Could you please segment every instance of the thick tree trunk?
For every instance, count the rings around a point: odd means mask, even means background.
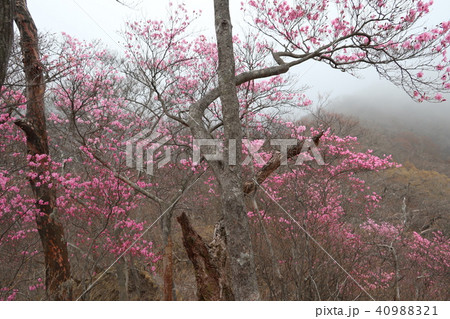
[[[13,26],[14,10],[15,0],[2,0],[0,4],[0,87],[4,84],[7,68],[9,58],[14,35],[13,30]]]
[[[36,216],[37,227],[43,247],[46,272],[46,286],[48,297],[55,300],[66,300],[71,298],[70,273],[70,267],[68,257],[67,245],[64,238],[64,229],[57,219],[56,194],[54,189],[50,189],[46,183],[37,185],[36,181],[40,181],[40,176],[45,176],[51,169],[47,156],[37,160],[38,155],[49,155],[48,139],[46,126],[45,107],[44,101],[45,85],[42,65],[39,57],[38,36],[36,27],[27,7],[25,0],[17,0],[16,5],[15,21],[20,33],[20,43],[23,56],[24,70],[27,87],[27,111],[25,120],[19,120],[15,123],[25,132],[27,139],[27,149],[32,161],[38,161],[39,166],[32,169],[39,176],[35,179],[30,179],[30,184],[34,194],[39,212]]]
[[[197,288],[197,299],[203,301],[207,301],[234,300],[233,294],[229,284],[226,264],[227,258],[225,243],[225,235],[220,225],[216,229],[213,242],[208,246],[202,238],[192,227],[185,213],[176,218],[182,228],[183,238],[183,242],[189,258],[193,264],[196,278]]]
[[[219,61],[218,70],[218,79],[223,115],[225,146],[230,141],[234,141],[237,149],[232,151],[225,147],[224,154],[224,163],[218,178],[221,188],[222,207],[227,240],[227,248],[232,277],[232,286],[234,294],[237,300],[259,300],[259,294],[255,270],[254,259],[247,215],[245,209],[242,176],[241,158],[242,140],[242,131],[239,113],[239,103],[236,90],[235,65],[232,36],[232,28],[229,9],[229,0],[214,0],[215,20],[215,27],[217,40]],[[237,156],[235,161],[229,162],[229,152]]]

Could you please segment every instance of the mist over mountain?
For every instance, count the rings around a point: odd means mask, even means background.
[[[394,87],[382,84],[379,84],[353,95],[347,95],[329,102],[327,110],[333,112],[351,116],[358,118],[363,126],[371,130],[372,138],[385,139],[384,143],[380,141],[385,151],[390,151],[401,160],[407,160],[426,168],[438,169],[448,174],[448,167],[450,163],[450,99],[442,103],[418,103],[414,101],[405,93]],[[420,160],[426,159],[426,165],[421,165]]]

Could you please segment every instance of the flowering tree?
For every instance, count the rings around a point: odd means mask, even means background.
[[[429,90],[436,92],[434,99],[439,100],[443,99],[439,92],[448,91],[449,87],[446,81],[449,74],[448,62],[446,49],[449,45],[450,23],[444,22],[430,32],[415,32],[415,25],[429,10],[431,2],[415,1],[325,1],[318,2],[296,2],[291,5],[286,1],[250,1],[248,11],[251,21],[262,36],[260,45],[266,48],[267,57],[272,56],[276,65],[243,71],[235,75],[235,61],[232,32],[228,1],[214,1],[215,15],[215,26],[219,59],[218,68],[218,88],[211,90],[190,106],[188,123],[194,136],[198,138],[205,138],[208,132],[201,123],[205,111],[212,102],[220,97],[223,107],[224,140],[235,139],[237,142],[237,154],[241,154],[241,122],[239,116],[239,101],[233,85],[237,86],[247,82],[288,72],[291,68],[307,61],[314,60],[326,63],[336,69],[354,71],[361,67],[372,66],[384,77],[405,88],[412,96],[421,100],[429,98]],[[232,284],[236,299],[257,299],[259,295],[255,276],[252,249],[248,235],[248,225],[245,218],[243,185],[239,158],[238,165],[230,165],[225,159],[223,167],[214,170],[221,186],[223,212],[228,239],[228,250],[233,277]],[[428,73],[415,73],[418,68]],[[225,147],[224,155],[227,159],[228,151]],[[430,71],[432,78],[428,78]]]
[[[450,23],[446,21],[431,28],[416,28],[424,16],[430,11],[433,1],[400,0],[396,1],[322,1],[317,3],[296,1],[249,1],[248,15],[257,30],[271,40],[268,45],[278,63],[290,67],[303,63],[308,60],[313,60],[328,64],[332,68],[352,73],[357,70],[373,66],[382,77],[405,89],[408,94],[418,100],[442,100],[441,92],[449,90],[448,76],[449,74],[447,49],[450,39]],[[285,62],[282,58],[287,58],[293,61]]]
[[[242,9],[253,29],[248,37],[233,35],[228,1],[214,0],[216,42],[188,33],[198,13],[189,14],[183,5],[174,7],[167,21],[146,21],[129,23],[125,34],[126,50],[121,66],[108,52],[66,36],[58,56],[39,56],[36,33],[24,2],[19,8],[16,20],[21,32],[27,90],[25,95],[3,89],[0,120],[3,148],[24,165],[23,171],[13,171],[11,160],[0,169],[2,240],[20,250],[24,240],[36,232],[31,223],[36,222],[44,251],[46,270],[45,288],[56,299],[71,299],[70,293],[59,289],[76,276],[68,258],[86,258],[80,281],[92,283],[102,260],[111,262],[129,252],[151,268],[157,258],[150,240],[136,241],[149,223],[147,214],[139,209],[149,200],[161,214],[165,263],[167,300],[171,290],[171,217],[176,205],[201,206],[219,199],[226,237],[227,263],[230,267],[232,295],[239,300],[255,300],[260,298],[249,220],[258,222],[260,237],[267,243],[272,275],[281,280],[283,269],[290,269],[308,278],[312,288],[319,281],[313,270],[324,266],[321,252],[312,250],[309,244],[291,249],[290,256],[277,256],[271,229],[281,238],[301,238],[291,219],[273,217],[266,213],[278,201],[326,243],[328,249],[335,249],[368,291],[378,289],[391,280],[399,281],[399,274],[370,272],[370,261],[361,258],[369,253],[364,237],[353,228],[358,223],[348,220],[347,213],[359,208],[366,221],[369,213],[375,209],[379,196],[367,189],[356,173],[387,168],[393,165],[390,159],[352,150],[352,137],[340,138],[325,130],[311,132],[311,142],[323,151],[326,166],[320,167],[303,163],[288,171],[280,167],[285,162],[282,154],[264,146],[264,164],[255,163],[249,169],[242,163],[262,145],[247,139],[277,137],[275,133],[297,140],[285,150],[288,160],[295,161],[307,142],[304,127],[272,119],[270,112],[312,104],[305,95],[288,89],[289,80],[282,75],[308,61],[321,62],[341,71],[353,73],[372,66],[384,77],[403,88],[415,99],[442,101],[442,93],[450,91],[447,49],[450,44],[450,21],[428,30],[417,31],[417,25],[430,9],[431,3],[416,0],[376,1],[249,1]],[[130,168],[126,156],[127,141],[143,131],[166,137],[181,161],[169,164],[152,176],[146,176]],[[204,156],[198,164],[189,159],[195,151],[193,139],[220,139],[224,156],[218,161]],[[446,239],[429,242],[416,236],[409,242],[408,259],[422,260],[425,250]],[[203,175],[209,192],[200,196],[202,204],[180,198]],[[354,288],[344,276],[337,279],[338,292],[327,298],[355,298]],[[387,243],[376,240],[374,244],[386,258],[398,258],[396,242]],[[309,253],[304,262],[310,267],[307,273],[299,270],[300,247]],[[148,168],[164,156],[160,152],[140,165]],[[379,235],[383,228],[367,221],[364,227]],[[52,82],[45,87],[42,62]],[[314,289],[320,297],[330,288],[323,277],[324,290]],[[262,185],[270,195],[270,202],[258,190]],[[441,269],[445,263],[430,263],[429,269]],[[35,246],[23,249],[25,255],[34,255]],[[67,251],[66,238],[76,251]],[[14,298],[15,291],[8,288],[8,298]],[[52,135],[48,138],[47,119]]]

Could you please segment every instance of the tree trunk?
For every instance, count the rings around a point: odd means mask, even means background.
[[[8,63],[12,44],[14,35],[13,30],[14,6],[14,0],[2,0],[0,7],[0,89],[3,85],[5,80],[7,68]]]
[[[43,246],[46,274],[46,290],[49,298],[55,300],[67,300],[71,298],[70,273],[70,267],[68,256],[67,245],[64,238],[64,229],[57,219],[56,196],[55,190],[48,187],[48,183],[37,184],[36,181],[40,181],[40,176],[45,176],[51,169],[48,156],[49,151],[44,102],[45,85],[42,65],[40,62],[37,29],[27,7],[25,0],[17,0],[16,5],[15,21],[20,33],[20,43],[23,56],[24,70],[27,87],[27,106],[26,119],[15,121],[17,125],[24,131],[27,139],[27,151],[33,161],[37,161],[41,165],[32,168],[38,177],[29,181],[36,200],[36,206],[39,211],[36,216],[37,229]],[[38,159],[37,155],[48,155]]]
[[[173,244],[172,239],[170,233],[167,239],[167,243],[165,243],[164,254],[163,258],[164,276],[163,274],[164,282],[164,295],[163,297],[165,301],[170,301],[174,300],[174,296],[173,273]]]
[[[128,292],[129,284],[129,272],[127,264],[127,262],[123,256],[116,264],[117,283],[118,287],[119,297],[119,301],[129,301],[129,296]]]
[[[259,300],[259,294],[255,270],[254,259],[247,215],[245,209],[242,176],[241,158],[242,140],[242,132],[239,111],[240,107],[236,90],[235,65],[232,36],[232,28],[229,9],[229,1],[221,0],[214,0],[215,20],[215,27],[217,40],[219,64],[218,69],[218,78],[223,117],[225,146],[230,141],[236,144],[235,151],[224,148],[224,164],[218,177],[221,188],[222,209],[227,239],[227,248],[232,276],[232,286],[234,294],[237,300]],[[232,156],[236,155],[235,161],[229,162],[231,152]]]
[[[190,223],[185,213],[182,213],[177,219],[182,228],[183,242],[189,258],[193,264],[196,278],[197,288],[197,299],[203,301],[235,300],[228,280],[228,274],[226,265],[227,259],[224,234],[220,226],[216,228],[213,242],[209,245],[206,244],[200,235],[195,232]]]
[[[163,205],[162,212],[166,212],[164,213],[161,219],[162,238],[163,246],[163,278],[164,282],[163,293],[163,300],[168,301],[176,300],[176,295],[174,287],[173,274],[173,245],[171,233],[173,228],[171,227],[174,205],[168,206]]]

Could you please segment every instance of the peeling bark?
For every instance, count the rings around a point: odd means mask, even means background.
[[[0,7],[0,87],[4,84],[8,63],[12,45],[14,34],[13,30],[13,26],[14,10],[15,0],[2,0]]]
[[[208,246],[202,238],[192,227],[186,214],[182,213],[177,219],[182,228],[183,238],[183,243],[189,258],[193,264],[196,278],[197,288],[197,294],[198,300],[205,301],[235,300],[229,282],[227,272],[227,258],[225,242],[225,233],[222,224],[219,224],[214,234],[214,240]]]
[[[49,155],[49,151],[44,102],[45,84],[43,70],[39,55],[37,29],[27,7],[25,0],[16,0],[15,21],[20,33],[20,42],[23,58],[24,70],[27,86],[26,96],[27,100],[27,110],[25,119],[16,121],[16,125],[24,131],[27,139],[27,152],[33,159],[37,155]],[[54,189],[50,189],[45,182],[38,186],[34,179],[30,179],[30,185],[36,200],[36,206],[39,211],[36,216],[37,227],[43,248],[45,261],[46,279],[46,291],[49,299],[56,300],[71,300],[70,266],[68,256],[67,245],[64,238],[64,230],[57,218],[56,194]],[[38,176],[37,180],[51,169],[47,156],[39,162],[40,166],[31,168]]]

